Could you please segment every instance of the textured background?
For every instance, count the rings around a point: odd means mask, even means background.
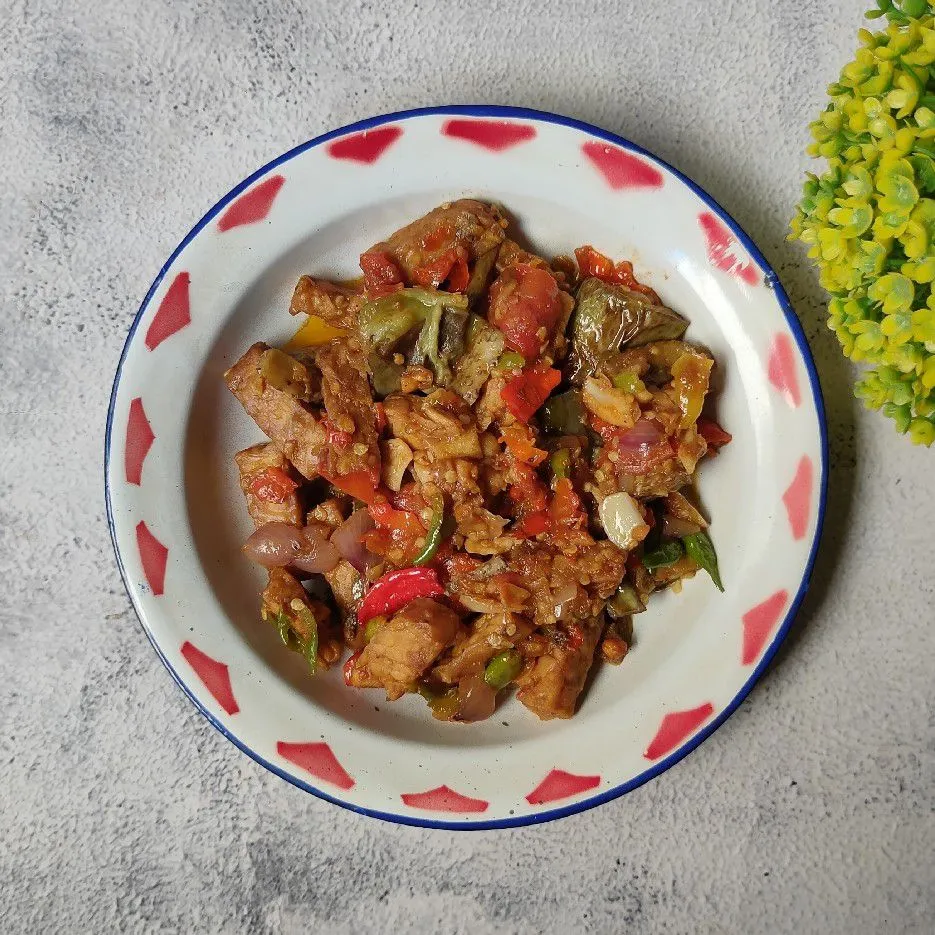
[[[570,0],[545,12],[524,0],[495,15],[495,3],[227,1],[3,0],[0,17],[0,544],[0,932],[297,932],[715,932],[930,933],[935,925],[935,721],[933,574],[933,452],[914,450],[849,398],[849,373],[823,318],[815,278],[783,236],[805,166],[806,124],[854,44],[862,3],[692,0],[634,3]],[[101,443],[111,377],[138,301],[179,238],[216,198],[261,163],[312,135],[368,114],[437,102],[513,103],[562,112],[615,130],[656,151],[711,191],[755,238],[779,271],[813,344],[828,406],[832,445],[831,496],[813,591],[776,662],[733,718],[678,767],[619,801],[542,828],[462,834],[390,826],[326,805],[266,773],[211,729],[171,682],[134,619],[113,561],[102,500]]]

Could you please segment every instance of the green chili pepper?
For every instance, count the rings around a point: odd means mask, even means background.
[[[570,451],[566,448],[561,448],[552,453],[550,460],[550,466],[555,480],[565,479],[570,475]]]
[[[685,553],[681,542],[677,540],[671,540],[660,545],[652,551],[644,554],[642,560],[643,565],[650,571],[669,566],[678,561]]]
[[[614,377],[612,382],[616,388],[633,395],[639,389],[640,380],[636,372],[632,370],[626,370],[619,373]]]
[[[486,666],[484,674],[484,680],[492,688],[499,691],[515,679],[522,667],[523,663],[520,653],[514,650],[510,650],[495,655]]]
[[[307,639],[300,647],[312,673],[317,671],[317,657],[319,642],[318,626],[314,614],[306,607],[296,610],[296,614],[302,623],[304,628],[310,632]]]
[[[286,614],[281,611],[276,614],[273,621],[277,628],[283,643],[290,648],[294,648],[294,636],[291,629],[292,622]]]
[[[525,365],[525,358],[520,354],[514,351],[506,350],[501,354],[497,364],[497,368],[502,370],[517,369],[522,369]]]
[[[540,408],[539,413],[543,428],[548,434],[557,435],[564,435],[583,434],[586,430],[583,418],[584,411],[579,390],[570,390],[552,397]]]
[[[442,720],[451,720],[458,712],[460,705],[457,686],[453,686],[440,694],[424,683],[419,682],[416,686],[416,690],[427,702],[435,718]]]
[[[444,502],[439,496],[432,505],[433,511],[423,548],[413,561],[413,565],[417,566],[426,564],[434,558],[443,540],[443,529],[445,517]]]
[[[724,591],[719,572],[717,556],[712,542],[706,531],[702,530],[697,533],[683,537],[682,541],[688,556],[707,572],[718,589],[722,592]]]
[[[645,611],[645,605],[634,587],[625,581],[607,603],[607,611],[612,618],[616,619]]]
[[[368,621],[365,626],[363,637],[365,644],[369,644],[375,635],[378,629],[386,622],[386,618],[382,616],[377,616]]]

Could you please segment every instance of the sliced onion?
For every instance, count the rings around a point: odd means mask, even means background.
[[[640,419],[626,432],[618,436],[617,443],[621,451],[635,455],[644,455],[666,437],[656,422],[648,419]]]
[[[304,538],[304,543],[302,547],[292,560],[291,565],[300,570],[312,574],[321,574],[331,570],[339,563],[341,556],[334,544],[327,540],[317,536],[307,534]]]
[[[363,573],[370,566],[378,562],[380,558],[368,550],[360,540],[364,534],[376,526],[367,509],[361,509],[352,513],[348,519],[334,531],[331,537],[331,541],[342,557],[346,559],[358,572]]]
[[[637,503],[629,493],[619,492],[604,498],[599,507],[599,516],[605,532],[609,540],[620,549],[628,551],[634,548],[636,544],[644,538],[649,529]]]
[[[300,529],[292,524],[277,522],[271,522],[260,527],[251,535],[243,546],[243,550],[249,559],[267,568],[289,566],[305,545],[305,539]]]
[[[249,559],[267,568],[290,566],[310,574],[329,571],[340,561],[340,554],[335,546],[325,539],[313,528],[302,529],[290,524],[279,522],[270,522],[257,529],[248,539],[243,549]]]
[[[670,514],[666,514],[663,521],[663,533],[666,537],[673,538],[680,538],[698,533],[701,527],[695,523]]]
[[[554,608],[554,612],[556,619],[561,620],[569,606],[578,596],[578,586],[571,582],[562,586],[553,594]]]
[[[458,691],[459,705],[458,718],[463,721],[479,721],[490,717],[494,712],[496,705],[496,691],[486,683],[482,676],[477,674],[472,674],[464,678],[459,682]]]
[[[493,576],[506,570],[507,566],[505,560],[500,556],[495,556],[470,573],[471,578],[477,580],[486,580]]]

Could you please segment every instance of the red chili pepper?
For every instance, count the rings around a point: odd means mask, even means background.
[[[436,569],[429,567],[411,567],[390,572],[382,576],[366,593],[358,609],[357,615],[359,624],[364,624],[373,617],[394,614],[416,598],[441,596],[444,592],[440,583]]]
[[[410,537],[417,538],[425,534],[425,527],[417,513],[404,509],[396,509],[384,500],[378,500],[367,506],[370,514],[376,524],[381,527],[400,532]]]
[[[456,247],[446,251],[425,265],[413,270],[412,277],[415,282],[427,288],[437,288],[446,281],[450,292],[461,292],[467,287],[469,280],[469,273],[463,248]]]
[[[333,476],[322,472],[322,476],[335,487],[344,492],[367,504],[374,502],[378,494],[379,478],[379,473],[375,470],[362,470],[351,472],[345,475]]]
[[[363,650],[359,650],[350,656],[343,666],[343,675],[344,681],[347,686],[350,686],[354,668],[355,665]]]
[[[522,538],[531,538],[539,534],[549,531],[552,526],[552,519],[548,511],[544,510],[540,510],[535,512],[525,514],[516,524],[513,531]]]
[[[403,281],[403,275],[395,259],[387,251],[372,251],[360,255],[360,266],[364,274],[365,289],[369,296],[378,296],[395,290]]]
[[[524,512],[535,512],[547,509],[548,489],[531,466],[520,463],[515,463],[511,468],[511,473],[515,480],[509,487],[509,494],[511,499],[524,508]]]
[[[374,404],[376,429],[379,436],[387,428],[388,422],[384,405],[381,401]]]
[[[567,527],[583,527],[586,521],[586,515],[582,502],[569,478],[562,478],[557,481],[553,497],[550,506],[550,514],[554,523]]]
[[[566,630],[568,638],[568,648],[572,651],[577,651],[581,646],[583,642],[583,634],[581,628],[577,623],[572,622],[567,626]]]
[[[639,282],[634,275],[632,263],[626,260],[621,260],[615,265],[612,260],[589,245],[576,248],[575,254],[582,277],[595,277],[605,282],[620,284],[632,290],[646,295],[657,305],[660,301],[658,295],[649,287]]]
[[[501,392],[501,398],[512,414],[521,422],[527,422],[542,405],[561,380],[561,375],[559,371],[539,362],[525,369],[506,383]]]
[[[353,434],[337,428],[326,415],[322,418],[321,423],[327,434],[328,444],[341,450],[347,449],[351,444],[353,440]]]
[[[708,445],[709,450],[715,451],[721,447],[727,444],[732,440],[732,436],[724,430],[721,427],[716,421],[702,416],[697,420],[697,432],[704,438]]]
[[[278,467],[272,466],[265,469],[254,478],[250,485],[250,492],[262,501],[280,503],[284,502],[299,486],[285,471]]]

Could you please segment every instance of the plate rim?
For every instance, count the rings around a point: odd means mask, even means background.
[[[419,107],[372,116],[323,133],[280,154],[243,179],[209,208],[172,251],[151,284],[129,328],[115,372],[106,417],[103,468],[106,517],[118,569],[140,627],[177,685],[209,723],[239,750],[277,776],[320,799],[358,814],[402,825],[447,830],[491,830],[539,824],[582,812],[619,798],[665,772],[695,750],[735,712],[768,667],[788,633],[809,587],[822,535],[827,499],[829,447],[825,407],[819,378],[806,335],[779,278],[754,241],[720,203],[691,178],[648,149],[617,134],[581,120],[546,111],[506,105],[463,104]],[[139,325],[165,275],[182,251],[223,209],[268,172],[311,149],[316,148],[337,137],[423,116],[457,116],[530,120],[573,128],[639,155],[648,156],[667,169],[707,205],[732,231],[762,272],[779,305],[803,361],[817,416],[820,444],[820,463],[816,525],[801,581],[766,651],[747,679],[722,711],[670,754],[626,782],[570,804],[525,815],[473,821],[453,821],[384,811],[347,802],[292,774],[249,747],[204,706],[169,661],[142,620],[117,542],[109,473],[115,405],[126,357]]]

